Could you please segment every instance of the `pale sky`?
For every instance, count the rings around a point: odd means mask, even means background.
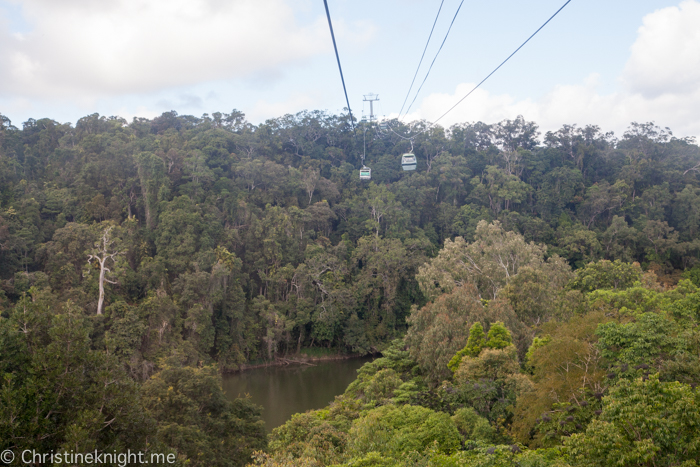
[[[253,123],[308,109],[341,112],[345,102],[322,0],[0,0],[0,111],[18,125],[30,118],[48,118],[71,123],[88,114],[151,118],[169,110],[191,115],[242,110]],[[575,0],[477,91],[439,122],[443,125],[477,121],[493,123],[521,115],[539,125],[542,131],[555,130],[566,124],[595,124],[620,136],[631,122],[652,121],[679,136],[700,136],[700,0]],[[363,95],[371,92],[380,95],[374,110],[381,116],[396,117],[403,103],[441,0],[328,0],[352,108],[358,119],[363,114]],[[485,1],[465,0],[444,47],[406,119],[435,120],[485,77],[562,5],[566,0],[497,0]],[[461,0],[445,0],[414,91],[422,80]]]

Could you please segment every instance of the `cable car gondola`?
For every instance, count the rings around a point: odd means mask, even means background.
[[[417,164],[417,160],[415,155],[411,153],[407,153],[402,155],[401,162],[402,169],[405,171],[412,171],[416,169]]]
[[[370,180],[371,178],[371,168],[364,166],[360,169],[360,180]]]

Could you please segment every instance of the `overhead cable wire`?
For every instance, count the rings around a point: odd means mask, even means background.
[[[455,108],[478,88],[509,60],[522,48],[561,11],[573,0],[568,0],[526,40],[511,54],[488,75],[454,105],[439,117],[439,118],[432,122],[431,126],[434,125]]]
[[[405,139],[411,139],[418,135],[430,130],[432,126],[436,125],[443,117],[453,110],[497,71],[521,49],[541,30],[556,16],[573,0],[568,0],[546,21],[511,54],[480,82],[454,105],[433,122],[428,124],[428,128],[421,131],[412,137],[409,138],[401,137]],[[393,129],[391,131],[398,135]]]
[[[434,64],[444,45],[459,12],[465,0],[462,0],[452,20],[444,38],[434,58],[433,59],[424,79],[416,93],[404,116],[407,115],[410,109],[417,98],[431,71]],[[399,119],[401,114],[399,112]]]
[[[354,120],[352,114],[351,108],[349,102],[347,91],[344,79],[340,60],[335,38],[328,6],[327,1],[328,0],[324,0],[325,11],[326,11],[329,27],[336,56],[339,70],[346,100],[350,116],[350,119],[353,130],[353,132],[355,131]]]
[[[445,0],[442,0],[435,19],[423,52],[421,57],[417,68],[410,86],[399,113],[399,117],[401,115],[408,99],[416,78],[421,66],[424,57],[431,39],[433,33],[443,5]]]
[[[404,140],[411,141],[415,138],[415,136],[411,137],[406,137],[396,132],[387,121],[387,128],[398,137]],[[416,135],[416,136],[419,134],[423,133],[421,132]]]

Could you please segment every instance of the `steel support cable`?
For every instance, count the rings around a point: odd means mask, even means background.
[[[419,134],[426,132],[446,115],[453,110],[463,101],[477,89],[510,59],[556,16],[573,0],[568,0],[546,21],[526,40],[512,53],[488,75],[454,105],[444,113],[437,119],[431,123],[429,123],[429,127],[419,132],[411,138],[401,137],[405,139],[411,139]]]
[[[488,75],[471,90],[455,104],[431,124],[434,125],[455,108],[478,88],[499,69],[523,47],[542,29],[560,12],[573,0],[567,0],[548,20],[544,23],[526,40],[510,55]]]
[[[393,133],[400,138],[404,140],[412,141],[415,136],[413,137],[406,137],[401,135],[394,130],[388,122],[387,123],[387,128]],[[419,134],[423,133],[422,132],[418,132],[416,136]]]
[[[445,0],[442,0],[432,27],[422,55],[410,86],[399,113],[399,117],[401,115],[408,99],[421,65],[426,52],[433,33],[443,5]]]
[[[408,113],[413,104],[416,100],[431,71],[434,64],[444,45],[459,12],[465,0],[462,0],[452,20],[445,36],[435,56],[432,61],[430,66],[422,82],[406,112],[405,117]],[[399,113],[399,120],[402,114]]]
[[[338,51],[335,38],[328,6],[327,1],[328,0],[324,0],[325,11],[326,11],[329,27],[336,56],[340,74],[345,96],[350,116],[350,119],[353,130],[353,132],[355,131],[354,120],[352,114],[345,83]]]

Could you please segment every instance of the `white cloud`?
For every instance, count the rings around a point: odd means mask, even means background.
[[[279,73],[280,67],[302,62],[317,54],[330,52],[327,25],[322,15],[310,24],[300,25],[288,0],[25,0],[21,2],[23,15],[33,30],[20,34],[12,33],[6,20],[0,24],[0,62],[7,64],[0,68],[0,95],[51,98],[97,97],[144,92],[208,81],[222,80]],[[365,25],[361,25],[363,39],[372,33]]]
[[[659,126],[669,126],[676,136],[700,136],[700,41],[700,3],[691,0],[682,2],[678,8],[666,8],[647,15],[631,50],[631,55],[620,79],[621,89],[608,94],[600,94],[599,87],[600,76],[593,73],[582,83],[556,86],[540,99],[517,100],[508,95],[493,95],[483,88],[478,89],[459,106],[438,123],[447,127],[455,123],[479,121],[492,123],[522,115],[528,120],[535,121],[543,131],[556,130],[564,124],[595,124],[605,131],[613,131],[620,136],[631,122],[656,122]],[[432,94],[424,99],[418,112],[408,116],[407,120],[422,118],[433,122],[474,87],[474,83],[464,83],[457,86],[453,94]]]
[[[693,92],[700,87],[700,3],[691,0],[682,2],[679,7],[664,8],[646,16],[643,21],[643,26],[638,29],[638,37],[631,49],[632,53],[623,73],[622,79],[630,92],[643,94],[648,97],[655,97],[668,93],[673,94]]]

